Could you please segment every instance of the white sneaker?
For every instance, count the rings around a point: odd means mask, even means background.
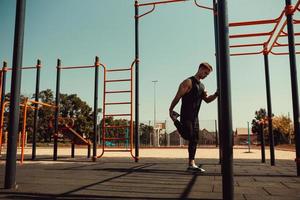
[[[187,170],[187,171],[198,172],[203,173],[206,171],[202,168],[197,166],[192,166],[192,165],[188,167]]]

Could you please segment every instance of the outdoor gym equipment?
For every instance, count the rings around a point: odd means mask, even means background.
[[[297,81],[296,61],[295,54],[300,54],[300,52],[295,52],[295,46],[299,46],[300,43],[295,43],[294,36],[299,36],[300,32],[294,33],[293,24],[297,25],[300,24],[300,20],[296,20],[292,17],[295,12],[300,11],[300,0],[296,2],[295,6],[291,5],[291,0],[286,0],[286,6],[277,18],[273,19],[268,19],[253,21],[249,21],[229,23],[229,27],[243,27],[247,26],[270,25],[274,25],[274,27],[271,31],[263,32],[258,32],[242,34],[235,34],[229,35],[229,39],[254,37],[256,38],[267,37],[267,40],[263,42],[253,43],[242,43],[230,45],[231,50],[232,49],[255,47],[261,48],[259,50],[237,53],[232,53],[229,55],[234,56],[257,55],[262,54],[264,58],[267,102],[267,106],[268,116],[267,115],[270,146],[270,152],[271,166],[275,165],[274,139],[272,121],[272,111],[269,68],[269,61],[268,56],[271,52],[272,55],[289,55],[290,61],[290,70],[292,94],[294,130],[296,143],[296,155],[297,175],[300,176],[300,142],[299,109],[299,101]],[[283,47],[289,47],[289,52],[279,52],[273,50]],[[277,40],[288,37],[288,43],[281,43]],[[288,31],[286,32],[283,30],[287,27]]]
[[[95,60],[94,65],[80,66],[61,66],[61,60],[57,58],[57,64],[56,68],[57,70],[56,87],[56,91],[55,106],[56,106],[54,122],[54,145],[53,160],[57,160],[58,137],[59,127],[59,114],[60,104],[59,106],[60,98],[60,84],[61,70],[83,69],[95,68],[94,91],[94,103],[93,128],[94,132],[93,143],[93,153],[92,157],[94,161],[95,160],[97,153],[97,125],[98,105],[98,91],[99,67],[100,65],[99,58],[95,56]],[[70,130],[70,131],[74,133],[75,132]],[[73,150],[73,146],[72,144],[72,148]]]
[[[6,76],[8,71],[12,71],[13,69],[7,67],[7,63],[5,62],[3,62],[3,67],[1,71],[0,69],[0,87],[1,89],[0,93],[1,99],[0,97],[1,102],[0,105],[0,109],[4,108],[3,107],[3,103],[5,102],[6,84]],[[35,160],[36,156],[36,141],[38,114],[38,108],[37,110],[38,104],[35,104],[34,119],[33,133],[32,144],[32,160]],[[40,74],[41,64],[41,60],[38,59],[35,67],[20,67],[21,70],[25,70],[36,69],[36,83],[35,94],[39,94],[40,80]],[[40,100],[39,99],[38,95],[35,95],[35,101],[37,102]],[[0,115],[0,121],[1,119],[2,115],[1,117]],[[1,110],[0,110],[1,112],[3,111]]]
[[[137,161],[139,156],[133,154],[133,94],[133,67],[138,61],[134,60],[129,68],[120,68],[116,69],[116,68],[109,69],[103,64],[99,64],[104,68],[103,91],[103,106],[102,129],[102,133],[101,137],[102,143],[102,153],[96,158],[99,158],[103,156],[105,152],[130,152],[131,156]],[[129,117],[129,125],[106,125],[106,119],[110,117]],[[106,145],[108,141],[123,141],[128,142],[129,139],[129,149],[125,148],[126,149],[107,149]],[[129,112],[125,113],[108,113],[106,107],[115,105],[130,106]],[[129,94],[129,101],[122,101],[124,102],[116,101],[110,102],[106,99],[108,95],[112,96],[115,94]],[[107,85],[113,83],[113,84],[122,82],[129,82],[129,88],[125,90],[120,90],[108,89]],[[108,78],[108,74],[116,73],[120,72],[129,72],[129,78],[124,79],[114,79]],[[129,131],[129,138],[125,136],[128,129]],[[119,131],[117,130],[121,130],[122,134],[115,134]]]

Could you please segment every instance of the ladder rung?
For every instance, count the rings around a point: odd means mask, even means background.
[[[103,140],[105,141],[116,140],[128,140],[130,138],[104,138]]]
[[[118,91],[107,91],[104,93],[129,93],[132,91],[130,90],[122,90]]]
[[[106,72],[110,72],[123,71],[128,71],[132,69],[130,68],[121,68],[119,69],[114,69],[106,70]]]
[[[131,81],[131,79],[115,79],[111,80],[107,80],[104,82],[120,82]]]
[[[116,149],[106,149],[103,151],[108,152],[129,152],[132,150],[128,150]]]
[[[113,105],[126,104],[131,104],[131,102],[111,102],[109,103],[105,103],[105,105]]]
[[[107,115],[104,115],[109,117],[112,116],[131,116],[131,114],[111,114]]]
[[[123,125],[117,126],[118,125],[114,126],[106,126],[103,128],[128,128],[131,126],[127,125]]]

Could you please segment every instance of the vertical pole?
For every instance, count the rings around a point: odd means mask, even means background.
[[[265,145],[264,130],[264,122],[260,122],[260,132],[261,148],[261,159],[262,163],[265,163]]]
[[[55,107],[56,105],[55,114],[55,120],[54,124],[55,128],[54,133],[54,147],[53,160],[57,161],[57,156],[58,138],[58,121],[60,109],[59,110],[60,98],[60,84],[61,66],[61,61],[59,58],[57,61],[57,71],[56,88],[56,94]]]
[[[160,145],[159,130],[156,131],[155,126],[156,128],[156,83],[159,81],[155,80],[151,82],[155,83],[154,84],[153,86],[154,88],[154,121],[153,126],[154,132],[155,134],[153,135],[157,136],[156,139],[157,139],[155,147],[157,145],[158,148]]]
[[[89,143],[87,146],[87,158],[90,158],[91,154],[91,145]],[[95,155],[95,157],[96,157],[96,156]]]
[[[38,104],[35,104],[34,119],[33,133],[32,144],[32,160],[35,160],[36,158],[36,137],[38,126]],[[35,97],[35,101],[37,102],[39,101],[40,79],[40,75],[41,61],[39,60],[37,60],[36,71],[36,82]]]
[[[275,164],[275,160],[274,143],[274,138],[272,124],[272,107],[271,100],[270,83],[269,66],[268,55],[265,50],[264,55],[265,73],[266,87],[267,99],[268,117],[268,130],[269,134],[270,150],[270,156],[271,166],[274,166]]]
[[[295,137],[296,157],[295,162],[296,160],[297,176],[300,176],[300,127],[299,106],[299,99],[297,79],[297,70],[295,52],[294,30],[293,25],[293,19],[292,14],[294,13],[286,12],[287,20],[288,39],[289,47],[290,72],[291,80],[292,97],[293,109],[294,130]],[[286,4],[287,8],[291,7],[291,0],[286,0]]]
[[[25,24],[25,14],[26,0],[17,0],[16,9],[15,29],[14,38],[13,62],[12,69],[11,92],[11,97],[8,131],[9,129],[7,152],[6,160],[5,181],[4,188],[7,189],[16,188],[16,160],[17,140],[17,136],[19,129],[20,98],[21,76],[21,71],[23,51],[24,30]]]
[[[94,123],[94,130],[93,147],[93,158],[92,156],[93,161],[96,161],[97,153],[97,140],[98,132],[97,127],[98,106],[98,90],[99,68],[100,64],[99,61],[99,57],[96,56],[95,59],[95,72],[94,89]]]
[[[219,49],[219,38],[218,33],[219,35],[218,24],[218,5],[216,0],[213,1],[214,17],[214,28],[215,44],[215,48],[216,66],[217,83],[218,93],[218,100],[217,98],[218,106],[218,127],[219,133],[218,131],[219,137],[219,162],[221,165],[222,155],[222,150],[221,152],[222,144],[222,140],[221,142],[222,137],[220,136],[221,124],[222,126],[221,119],[221,108],[220,110],[221,104],[220,97],[221,93],[220,80],[220,74]]]
[[[25,136],[26,132],[26,128],[27,112],[27,108],[28,98],[25,98],[24,102],[23,115],[23,119],[22,130],[20,136],[21,142],[20,140],[21,144],[21,164],[23,163],[24,159],[24,151],[26,142],[26,138]]]
[[[250,131],[249,122],[247,122],[248,134],[248,153],[250,153]]]
[[[233,130],[232,127],[232,122],[231,95],[230,72],[229,44],[229,30],[227,8],[227,0],[222,0],[218,2],[218,16],[219,44],[220,82],[220,91],[221,111],[221,124],[220,134],[222,138],[222,183],[223,199],[230,200],[234,199],[233,172],[233,160],[232,137]]]
[[[3,62],[2,75],[2,84],[1,99],[1,110],[5,101],[6,86],[6,82],[7,72],[8,71],[7,67],[7,63],[5,62]]]
[[[6,87],[6,83],[7,67],[7,63],[5,62],[3,62],[2,74],[2,78],[1,82],[2,81],[1,95],[0,112],[1,110],[0,119],[0,123],[1,121],[0,128],[1,130],[0,131],[1,135],[0,133],[0,153],[1,155],[2,147],[2,138],[3,128],[4,114],[1,113],[4,112],[5,108],[3,107],[5,100],[5,96],[6,90],[5,92]]]
[[[75,156],[75,144],[73,141],[71,144],[71,158],[74,158]]]
[[[138,14],[139,16],[138,6],[138,2],[139,1],[135,0],[135,58],[136,62],[135,79],[136,77],[135,84],[135,132],[134,130],[135,136],[135,162],[138,162],[139,156],[139,40],[138,27],[139,21]]]
[[[216,147],[218,147],[218,133],[217,124],[217,120],[215,120],[215,139]]]

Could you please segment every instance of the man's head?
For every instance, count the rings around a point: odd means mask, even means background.
[[[213,69],[211,65],[205,62],[204,62],[200,64],[198,70],[198,72],[197,73],[200,79],[203,79],[210,74],[210,73]]]

